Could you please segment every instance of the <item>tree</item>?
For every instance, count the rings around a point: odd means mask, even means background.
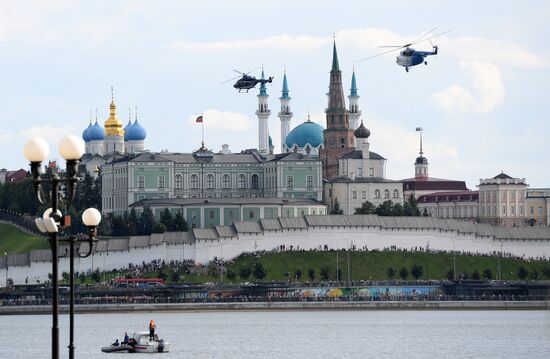
[[[166,280],[168,277],[167,273],[165,272],[164,268],[161,268],[158,272],[158,277],[164,280]]]
[[[356,208],[355,210],[355,214],[365,214],[363,215],[370,214],[374,214],[376,209],[374,205],[370,202],[368,201],[364,201],[366,202],[363,202],[360,208]]]
[[[69,273],[67,272],[62,272],[62,280],[66,283],[68,283],[70,278],[69,277]]]
[[[404,214],[404,210],[403,206],[399,203],[394,203],[391,210],[392,212],[392,216],[403,216]]]
[[[138,220],[138,234],[141,235],[150,235],[153,231],[153,227],[155,223],[155,219],[153,213],[150,208],[151,207],[145,206]]]
[[[522,266],[518,269],[517,273],[518,277],[523,280],[527,277],[529,273],[527,269]]]
[[[330,214],[337,215],[341,215],[343,214],[343,210],[340,207],[340,205],[337,198],[335,198],[334,206],[333,207],[330,213]]]
[[[299,281],[301,279],[302,273],[301,269],[297,269],[295,272],[295,278]]]
[[[404,216],[420,216],[420,210],[419,210],[417,205],[417,201],[414,195],[411,193],[404,206]]]
[[[171,275],[171,282],[174,283],[178,283],[180,279],[180,277],[177,271],[173,271]]]
[[[389,200],[385,201],[376,208],[376,214],[379,216],[392,216],[393,214],[393,203],[390,201],[392,200]]]
[[[409,273],[406,267],[404,266],[400,269],[399,273],[399,277],[400,275],[401,279],[406,280],[409,275]]]
[[[100,273],[98,267],[92,274],[92,280],[97,283],[101,281],[101,278]]]
[[[488,279],[486,280],[491,280],[493,276],[492,274],[492,270],[488,268],[487,268],[483,270],[483,278]]]
[[[330,274],[330,272],[328,268],[326,267],[322,267],[320,271],[320,276],[322,280],[329,280]]]
[[[446,278],[449,280],[454,280],[454,271],[453,269],[449,269],[446,274]]]
[[[386,272],[387,276],[389,279],[393,279],[395,277],[396,271],[393,267],[389,267]]]
[[[165,208],[161,213],[159,222],[164,225],[167,231],[172,231],[173,219],[173,217],[169,209],[167,208]]]
[[[530,277],[530,279],[534,280],[538,280],[540,279],[540,275],[538,271],[536,269],[532,269],[532,270],[529,277]]]
[[[471,276],[472,279],[475,280],[480,280],[480,274],[477,269],[475,269]]]
[[[257,261],[254,265],[253,275],[256,279],[261,280],[266,277],[267,273],[267,271],[261,262]]]
[[[84,272],[80,272],[79,277],[80,284],[84,284],[85,280],[86,280],[86,276]]]
[[[314,281],[316,272],[315,269],[311,268],[309,269],[308,270],[308,276],[311,281]]]
[[[244,265],[246,266],[241,267],[239,273],[240,278],[244,280],[248,279],[252,272],[252,271],[249,265]]]
[[[234,280],[236,277],[236,273],[233,271],[229,269],[228,269],[225,274],[226,278],[230,280]]]
[[[548,279],[550,279],[550,266],[545,266],[542,271],[543,275]]]
[[[413,264],[413,266],[411,268],[411,275],[417,280],[421,277],[423,273],[423,269],[421,265]]]
[[[152,233],[165,233],[167,230],[166,226],[162,223],[155,223],[153,227]]]
[[[129,235],[133,236],[138,234],[138,219],[139,221],[138,215],[135,209],[135,208],[132,207],[129,214],[128,221],[128,229]]]
[[[187,223],[182,214],[180,211],[177,211],[174,217],[173,222],[173,226],[175,230],[176,231],[185,232],[188,230],[187,227]]]

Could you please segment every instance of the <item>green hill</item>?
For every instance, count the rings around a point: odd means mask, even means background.
[[[35,249],[42,249],[49,248],[48,242],[44,239],[29,235],[21,231],[14,226],[8,224],[0,223],[0,255],[4,255],[4,251],[10,254],[30,252]]]

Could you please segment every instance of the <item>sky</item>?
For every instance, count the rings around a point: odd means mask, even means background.
[[[193,120],[204,113],[206,146],[217,152],[226,143],[232,152],[258,147],[257,89],[238,94],[230,82],[219,84],[235,76],[234,69],[258,76],[263,63],[266,74],[275,78],[268,87],[270,114],[269,126],[276,150],[280,150],[280,123],[278,118],[283,72],[286,67],[293,114],[291,129],[306,120],[309,112],[312,120],[324,124],[334,34],[345,91],[348,96],[353,67],[356,74],[363,120],[370,133],[371,150],[387,158],[387,177],[396,180],[414,176],[414,160],[418,152],[418,127],[424,128],[424,153],[429,160],[431,177],[465,180],[473,190],[481,178],[493,177],[502,171],[514,177],[525,178],[531,187],[550,187],[549,125],[550,55],[550,4],[546,1],[462,1],[458,2],[422,1],[214,1],[0,1],[0,168],[28,168],[22,152],[25,141],[34,136],[43,136],[52,146],[51,159],[58,159],[57,146],[64,134],[81,134],[97,110],[101,125],[108,116],[112,85],[120,119],[127,123],[130,107],[147,131],[146,148],[153,151],[191,152],[200,146],[202,128]],[[454,30],[433,40],[439,47],[439,55],[428,58],[428,66],[416,66],[408,73],[395,63],[395,53],[357,62],[382,50],[378,46],[405,44],[438,25],[438,31]],[[414,46],[419,50],[431,50],[429,41]]]

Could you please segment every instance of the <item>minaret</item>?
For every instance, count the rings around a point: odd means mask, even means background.
[[[281,103],[281,109],[278,115],[280,119],[281,123],[281,153],[284,153],[285,151],[284,147],[286,138],[290,130],[290,122],[292,118],[293,114],[290,110],[290,103],[291,97],[289,96],[289,92],[286,73],[286,69],[284,72],[282,92],[282,96],[279,98]]]
[[[265,154],[269,153],[269,137],[268,120],[270,115],[270,111],[268,107],[268,96],[266,88],[265,83],[262,83],[260,87],[260,92],[258,96],[258,110],[256,111],[259,121],[259,144],[258,148],[259,152]],[[264,71],[262,67],[261,79],[265,81]]]
[[[109,154],[114,152],[125,153],[124,142],[124,134],[123,123],[118,118],[116,114],[116,105],[114,101],[114,94],[112,86],[111,88],[112,100],[110,106],[110,114],[109,118],[105,122],[105,133],[104,154]]]
[[[359,109],[358,101],[360,96],[357,93],[356,79],[354,69],[353,71],[351,83],[350,95],[348,96],[349,102],[349,112],[350,128],[354,129],[358,128],[359,124],[359,120],[361,115],[361,111]],[[356,142],[357,144],[357,139]]]
[[[350,127],[349,120],[349,113],[346,109],[344,92],[342,82],[342,77],[339,65],[335,41],[333,47],[333,54],[328,97],[328,106],[326,110],[326,121],[327,125],[324,131],[324,149],[320,152],[320,156],[323,162],[323,177],[326,179],[331,179],[338,176],[338,159],[343,155],[354,150],[355,142],[353,131]]]
[[[423,156],[422,139],[422,133],[423,129],[421,127],[417,127],[415,131],[420,132],[420,150],[419,152],[420,156],[416,158],[415,163],[415,178],[426,178],[429,176],[428,167],[428,160],[427,158]]]

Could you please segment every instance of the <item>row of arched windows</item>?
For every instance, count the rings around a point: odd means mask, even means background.
[[[215,189],[215,182],[213,174],[207,174],[205,180],[205,189]],[[240,174],[237,179],[238,189],[247,189],[247,182],[246,175]],[[231,180],[229,174],[224,174],[221,181],[222,189],[231,189]],[[191,174],[190,179],[190,189],[199,189],[199,178],[197,174]],[[181,174],[177,174],[174,179],[175,189],[183,189],[183,177]],[[259,189],[259,177],[256,173],[251,176],[251,189]]]
[[[381,197],[381,191],[378,189],[376,189],[374,195],[374,196],[376,199],[380,199]],[[385,191],[384,189],[384,199],[389,199],[390,197],[390,192],[387,188]],[[399,197],[399,192],[396,188],[393,192],[393,197],[394,199],[398,199]]]

